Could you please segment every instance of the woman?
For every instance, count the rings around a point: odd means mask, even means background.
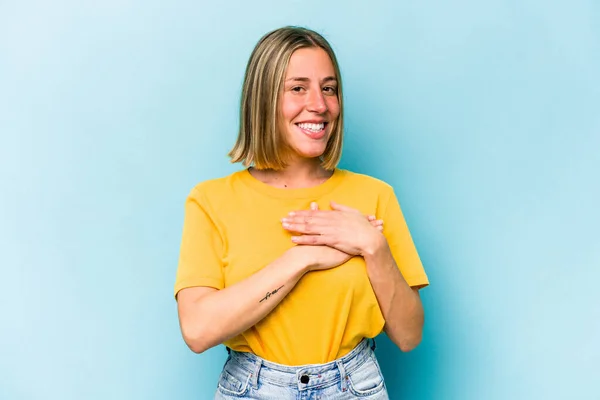
[[[280,399],[312,398],[335,399],[363,398],[387,399],[387,392],[374,352],[373,338],[383,330],[400,349],[407,352],[420,343],[424,316],[417,290],[429,284],[392,188],[380,180],[336,168],[341,155],[343,119],[341,78],[336,58],[328,42],[315,31],[289,26],[269,33],[258,42],[248,62],[242,93],[239,139],[230,153],[233,162],[242,162],[248,168],[225,177],[200,183],[191,192],[186,202],[182,244],[175,288],[182,336],[192,351],[199,353],[224,342],[230,354],[221,374],[215,398]]]

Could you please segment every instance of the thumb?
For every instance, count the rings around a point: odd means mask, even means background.
[[[311,210],[318,210],[318,204],[315,202],[311,202],[310,207]]]

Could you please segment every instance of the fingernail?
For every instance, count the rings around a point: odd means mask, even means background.
[[[284,223],[289,222],[289,220],[288,219],[284,217],[284,218],[281,219],[281,222]]]
[[[294,236],[292,236],[291,239],[293,242],[297,242],[298,241],[298,237]]]
[[[290,217],[295,215],[295,212],[291,211],[293,212],[290,212],[289,211],[288,216],[290,216]]]

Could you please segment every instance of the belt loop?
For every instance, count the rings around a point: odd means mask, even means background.
[[[376,343],[375,338],[370,339],[372,340],[372,344],[371,347],[372,351],[375,351],[376,347]]]
[[[338,369],[340,373],[341,384],[341,388],[342,392],[346,392],[347,390],[347,381],[348,377],[347,377],[345,369],[341,360],[337,360],[336,362]]]
[[[250,382],[253,388],[257,389],[258,387],[258,379],[260,370],[262,366],[262,361],[260,358],[256,357],[255,359],[255,363],[254,370],[251,375],[250,380]]]

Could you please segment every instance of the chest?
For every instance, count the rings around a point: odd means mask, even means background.
[[[365,215],[377,213],[377,203],[376,198],[372,199],[367,195],[341,199],[333,199],[327,196],[319,199],[286,200],[270,199],[266,203],[264,198],[254,198],[250,197],[241,199],[232,210],[224,210],[220,214],[220,220],[221,230],[226,238],[226,245],[223,258],[225,285],[229,286],[248,277],[278,258],[294,245],[291,240],[292,234],[282,227],[281,220],[291,211],[306,210],[310,208],[311,202],[316,201],[320,210],[330,210],[330,201],[334,200],[359,210]],[[357,257],[346,263],[352,267],[339,277],[340,271],[321,274],[326,277],[331,276],[341,282],[350,283],[364,274],[364,259]]]

